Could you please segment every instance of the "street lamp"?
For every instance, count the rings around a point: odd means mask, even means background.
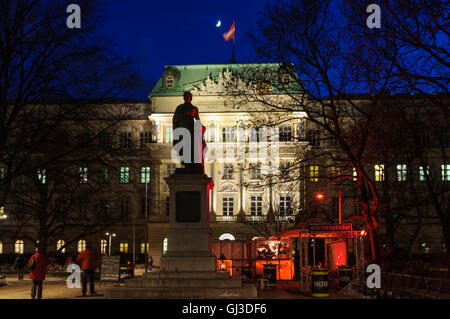
[[[7,219],[9,217],[5,214],[4,214],[0,216],[0,219],[3,220]]]
[[[315,197],[320,200],[324,199],[326,197],[338,197],[339,199],[339,223],[341,226],[342,222],[342,190],[339,189],[337,195],[332,195],[320,193],[316,194],[316,196]]]
[[[109,256],[111,256],[111,245],[112,237],[115,237],[116,235],[115,233],[111,233],[107,232],[106,234],[105,232],[106,236],[109,236]]]

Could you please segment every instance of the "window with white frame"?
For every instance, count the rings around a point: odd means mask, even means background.
[[[289,196],[280,196],[280,215],[290,215],[292,214],[291,203],[291,197]]]
[[[23,254],[24,252],[24,244],[23,240],[17,240],[15,243],[15,250],[14,250],[16,254]]]
[[[226,143],[235,142],[235,128],[233,127],[223,127],[222,130],[222,141]]]
[[[450,181],[450,164],[442,164],[441,167],[441,171],[442,181]]]
[[[405,164],[398,164],[396,168],[397,170],[397,180],[401,182],[407,180],[407,165]]]
[[[233,164],[227,163],[228,164],[224,164],[224,171],[222,179],[233,179],[233,177],[234,169]]]
[[[262,196],[251,196],[250,205],[250,212],[252,216],[261,216],[262,214]]]
[[[380,181],[384,181],[384,164],[376,164],[375,166],[374,164],[375,177],[375,181],[380,182]]]
[[[284,125],[286,126],[280,126],[279,129],[279,141],[283,142],[292,141],[292,127],[290,126]]]
[[[234,197],[232,196],[224,196],[222,199],[222,212],[224,216],[232,216],[234,213]]]

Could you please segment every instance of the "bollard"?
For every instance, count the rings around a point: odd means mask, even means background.
[[[313,269],[312,272],[312,297],[319,298],[325,298],[329,297],[328,284],[328,269]]]

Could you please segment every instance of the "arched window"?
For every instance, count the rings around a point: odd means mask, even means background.
[[[60,253],[61,251],[61,253],[65,253],[65,248],[62,249],[60,248],[63,247],[65,245],[65,241],[63,240],[58,240],[57,243],[56,248],[58,252],[61,249]]]
[[[78,252],[81,252],[85,250],[86,248],[86,242],[85,240],[82,240],[78,241]]]
[[[168,238],[165,238],[163,241],[163,254],[166,254],[168,245]]]
[[[15,243],[15,253],[18,254],[23,254],[24,252],[24,242],[21,240],[17,240]]]
[[[235,238],[232,234],[228,233],[226,233],[222,234],[219,238],[219,240],[235,240]]]
[[[103,238],[100,242],[101,246],[101,254],[106,254],[107,241],[104,239]]]
[[[128,253],[128,242],[126,241],[121,241],[120,244],[120,252],[126,254]]]

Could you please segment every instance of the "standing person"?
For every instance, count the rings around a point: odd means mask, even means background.
[[[148,265],[148,269],[151,271],[152,270],[153,260],[152,256],[150,255],[149,254]]]
[[[23,280],[24,269],[26,265],[26,261],[21,253],[15,260],[14,265],[14,270],[15,268],[18,272],[18,280]]]
[[[83,296],[86,296],[87,288],[87,283],[88,277],[90,282],[90,294],[91,296],[96,294],[95,289],[94,282],[95,270],[98,264],[98,255],[92,248],[91,243],[86,243],[86,249],[79,254],[76,261],[80,264],[82,271],[82,290]]]
[[[45,279],[46,269],[49,263],[48,255],[47,257],[44,249],[38,247],[38,250],[30,259],[28,263],[30,270],[30,278],[33,281],[31,291],[31,298],[34,299],[36,298],[36,287],[37,289],[37,299],[42,299],[42,283]]]

